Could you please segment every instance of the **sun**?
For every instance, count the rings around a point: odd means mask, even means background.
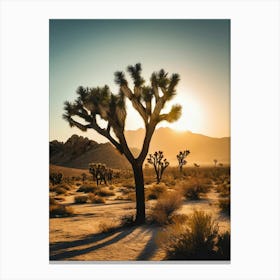
[[[167,126],[179,132],[186,131],[191,131],[198,132],[203,130],[203,124],[204,114],[202,105],[199,101],[194,95],[193,93],[185,91],[184,94],[178,94],[174,99],[172,103],[173,104],[180,104],[182,107],[182,114],[180,118],[176,122],[172,123],[167,123],[165,122],[164,126]]]

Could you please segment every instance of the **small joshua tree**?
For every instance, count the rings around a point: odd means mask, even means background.
[[[157,183],[159,183],[161,180],[164,170],[168,167],[169,163],[166,158],[165,159],[162,151],[157,151],[152,155],[153,154],[149,154],[149,156],[147,160],[149,164],[153,165],[155,170],[157,179]]]
[[[199,168],[201,166],[199,164],[195,163],[194,162],[194,167]]]
[[[178,155],[177,156],[178,163],[179,165],[179,169],[181,173],[183,169],[183,166],[188,162],[184,159],[190,154],[190,151],[188,150],[184,150],[186,151],[180,151]]]
[[[52,184],[53,185],[61,183],[63,175],[62,173],[57,173],[53,172],[55,173],[50,173],[50,178],[49,176],[50,181]]]
[[[105,164],[97,163],[90,163],[89,166],[89,171],[92,175],[93,176],[93,180],[97,180],[96,181],[97,186],[102,183],[103,180],[105,184],[107,184],[106,179],[106,166]]]
[[[216,167],[218,160],[216,159],[213,160],[215,167]]]

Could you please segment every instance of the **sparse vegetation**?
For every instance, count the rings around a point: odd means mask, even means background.
[[[158,199],[160,196],[165,194],[167,189],[166,185],[162,184],[157,184],[159,185],[155,185],[148,187],[150,188],[147,188],[146,194],[146,198],[147,200]]]
[[[94,193],[96,194],[96,195],[104,197],[111,196],[115,195],[114,194],[114,192],[106,189],[100,189]]]
[[[88,199],[91,203],[98,204],[103,204],[105,203],[105,199],[97,195],[91,193],[88,195]]]
[[[55,184],[57,184],[61,183],[63,175],[62,173],[58,172],[52,172],[49,177],[50,181],[54,187]]]
[[[229,235],[225,234],[219,235],[218,224],[213,219],[211,215],[209,215],[202,211],[195,211],[183,222],[176,222],[168,226],[165,231],[161,232],[158,237],[158,241],[162,247],[166,250],[166,258],[173,260],[198,260],[221,259],[229,259]]]
[[[99,188],[99,187],[93,185],[89,185],[88,184],[80,186],[78,190],[76,191],[78,192],[82,192],[87,193],[94,192],[100,189]]]
[[[74,213],[73,209],[71,207],[59,204],[51,204],[49,209],[50,211],[50,218],[59,218],[72,216]]]
[[[171,219],[173,214],[179,209],[181,208],[182,204],[182,198],[180,193],[178,192],[173,191],[163,196],[159,199],[158,200],[152,212],[152,220],[159,224],[165,224],[169,223]]]
[[[82,195],[80,196],[75,196],[74,199],[74,203],[77,204],[83,204],[87,203],[88,197],[89,196]]]
[[[188,181],[184,181],[180,183],[179,182],[178,189],[181,190],[185,198],[189,200],[198,200],[202,198],[202,194],[206,194],[209,190],[210,189],[209,185],[208,185],[204,183],[200,180],[194,179],[196,180]]]
[[[230,216],[230,198],[223,198],[219,200],[219,207],[221,211],[221,213],[225,214],[229,216]]]

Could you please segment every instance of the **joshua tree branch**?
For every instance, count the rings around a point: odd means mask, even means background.
[[[144,107],[141,103],[128,87],[126,85],[122,85],[121,88],[122,92],[126,95],[131,102],[133,106],[138,112],[144,121],[145,125],[149,124],[148,123],[148,117],[146,113],[146,109]]]

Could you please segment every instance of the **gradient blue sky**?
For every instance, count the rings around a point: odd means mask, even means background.
[[[114,82],[114,72],[118,70],[125,70],[127,66],[138,62],[142,64],[144,78],[148,82],[152,72],[163,68],[170,73],[179,73],[181,77],[177,95],[166,108],[167,111],[172,104],[179,103],[183,106],[183,113],[181,119],[172,124],[162,122],[159,126],[167,126],[179,130],[188,130],[214,137],[230,136],[230,20],[50,20],[50,140],[56,140],[64,141],[74,133],[86,136],[99,142],[108,142],[103,137],[91,131],[84,133],[75,128],[71,128],[62,118],[64,100],[73,101],[76,97],[75,91],[79,85],[91,87],[109,85],[112,91],[117,93],[118,89]],[[142,122],[136,112],[128,105],[128,116],[125,129],[136,129],[143,126]]]

